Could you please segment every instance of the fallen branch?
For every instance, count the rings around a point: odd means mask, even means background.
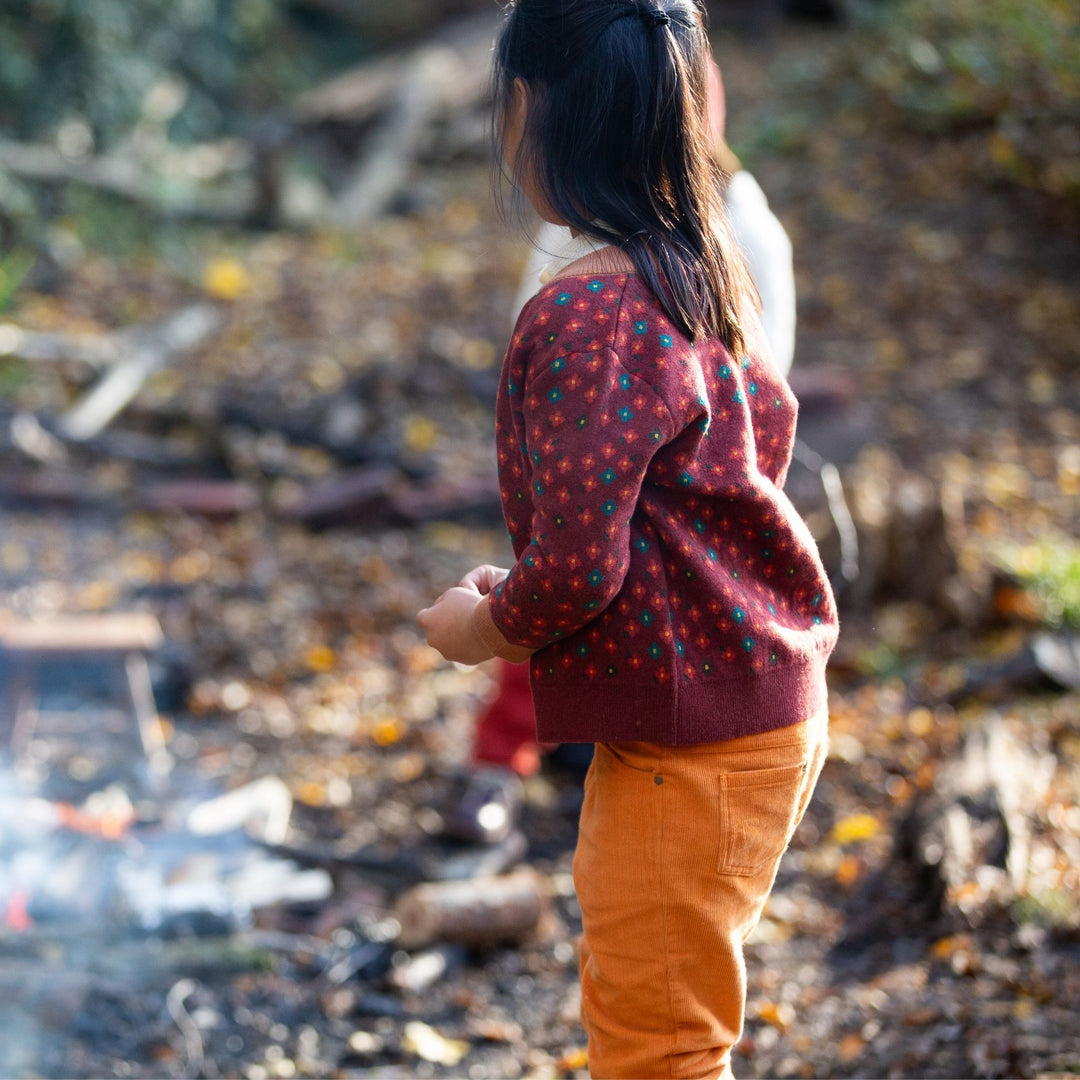
[[[77,183],[133,203],[155,214],[204,222],[233,223],[244,221],[250,217],[255,201],[251,183],[245,179],[236,180],[228,187],[216,190],[195,182],[185,185],[178,194],[172,177],[155,177],[144,163],[134,157],[106,156],[76,160],[70,159],[51,147],[0,139],[0,172],[27,181],[56,184]]]
[[[193,349],[222,326],[223,316],[217,308],[206,304],[196,304],[183,309],[161,322],[132,332],[128,340],[129,355],[112,367],[90,392],[60,419],[58,429],[60,436],[77,441],[83,441],[97,436],[134,397],[151,374],[169,364],[177,355]]]
[[[339,226],[354,227],[380,214],[400,191],[410,172],[434,119],[444,106],[446,92],[463,74],[463,66],[457,56],[447,48],[431,47],[419,51],[404,69],[398,81],[393,100],[368,148],[347,179],[330,213],[332,223]]]

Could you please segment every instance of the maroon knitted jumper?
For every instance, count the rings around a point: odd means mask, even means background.
[[[717,338],[692,343],[675,328],[638,274],[622,273],[561,277],[543,288],[521,311],[504,364],[497,404],[496,437],[503,512],[518,561],[489,599],[491,621],[510,643],[532,648],[531,681],[541,742],[644,740],[666,745],[700,744],[770,730],[806,720],[826,707],[825,666],[837,636],[836,606],[814,540],[781,488],[790,462],[798,406],[787,384],[772,365],[757,321],[749,328],[749,354],[735,360]]]

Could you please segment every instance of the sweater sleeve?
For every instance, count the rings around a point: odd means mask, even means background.
[[[568,636],[599,616],[619,592],[629,565],[631,521],[648,467],[658,449],[673,438],[674,425],[663,399],[642,379],[626,370],[610,347],[598,350],[534,358],[526,371],[521,419],[528,467],[521,480],[529,489],[511,491],[512,498],[531,503],[530,538],[506,579],[490,595],[490,615],[495,626],[511,644],[535,650]]]

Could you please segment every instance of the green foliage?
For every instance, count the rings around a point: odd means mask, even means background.
[[[16,249],[0,259],[0,314],[10,309],[15,295],[32,266],[34,259],[30,252],[20,249]]]
[[[285,0],[6,0],[0,7],[0,128],[23,140],[49,138],[61,123],[76,121],[100,150],[111,146],[154,106],[148,96],[166,74],[180,91],[180,102],[168,118],[170,136],[178,141],[197,141],[238,131],[247,116],[261,112],[311,84],[326,68],[328,59],[339,63],[356,57],[362,49],[361,42],[342,40],[326,56],[292,19]]]
[[[912,123],[935,131],[978,120],[995,120],[1005,112],[1057,110],[1070,101],[1074,107],[1080,97],[1080,41],[1074,0],[908,0],[902,3],[861,8],[863,25],[875,47],[864,51],[859,68],[870,83]]]
[[[855,69],[868,88],[879,112],[915,129],[935,133],[975,127],[992,129],[986,152],[988,169],[1002,178],[1037,188],[1080,205],[1080,27],[1075,0],[907,0],[903,2],[860,7],[862,28]]]
[[[1032,544],[1012,546],[1001,550],[996,554],[996,563],[1015,577],[1037,600],[1043,622],[1052,627],[1065,626],[1080,628],[1080,542],[1063,534],[1047,534]]]

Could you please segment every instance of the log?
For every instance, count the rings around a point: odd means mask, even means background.
[[[1054,772],[1054,758],[1039,755],[1014,741],[1001,720],[996,718],[967,734],[957,755],[942,767],[931,790],[917,798],[900,830],[898,852],[921,868],[932,896],[944,911],[957,911],[974,926],[989,906],[1004,906],[1023,892],[1028,879],[1031,830],[1029,816],[1045,794]]]
[[[390,105],[417,62],[432,46],[448,49],[460,59],[454,79],[444,85],[443,111],[456,111],[480,104],[487,97],[490,63],[490,51],[495,28],[489,15],[478,18],[464,18],[447,27],[425,46],[416,50],[397,53],[361,63],[298,96],[291,109],[291,117],[300,127],[333,124],[363,127],[369,124]]]
[[[531,868],[522,868],[506,876],[474,879],[468,881],[429,883],[418,886],[401,897],[394,909],[402,928],[399,943],[406,949],[422,947],[436,942],[455,943],[472,947],[491,946],[504,942],[519,942],[527,938],[536,930],[546,906],[546,897],[542,879]]]
[[[331,223],[340,227],[354,228],[382,213],[400,192],[410,173],[435,118],[444,107],[448,89],[464,77],[464,69],[458,57],[448,48],[432,46],[419,51],[404,68],[396,86],[392,102],[366,152],[346,179],[330,213]]]

